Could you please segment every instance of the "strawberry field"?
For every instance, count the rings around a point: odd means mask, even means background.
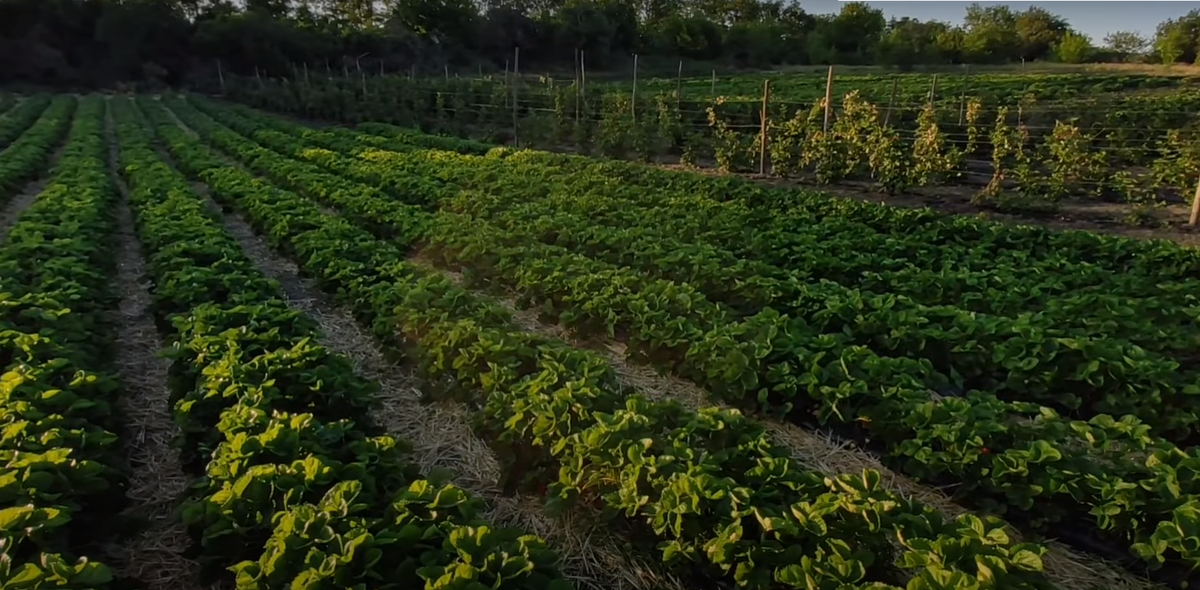
[[[1176,244],[1001,224],[627,162],[502,147],[374,122],[319,128],[202,95],[0,97],[0,358],[4,362],[0,584],[5,588],[474,589],[1134,590],[1195,588],[1200,581],[1200,255]],[[128,360],[158,356],[164,367],[155,373]]]

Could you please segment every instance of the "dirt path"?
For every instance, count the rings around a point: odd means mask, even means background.
[[[117,173],[118,146],[114,136],[112,119],[109,113],[106,120],[110,177],[119,190],[120,199],[116,209],[117,233],[117,274],[114,285],[120,297],[119,307],[112,320],[117,332],[116,363],[124,394],[118,401],[120,414],[126,422],[123,441],[130,470],[127,494],[131,504],[125,515],[145,522],[146,526],[121,546],[116,565],[117,574],[139,580],[147,590],[200,590],[197,563],[184,556],[192,543],[176,510],[191,481],[182,470],[177,450],[172,443],[176,431],[167,382],[168,361],[156,355],[164,347],[154,323],[144,255],[135,230],[127,186]]]

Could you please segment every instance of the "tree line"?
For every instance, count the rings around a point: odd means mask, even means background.
[[[1200,9],[1161,24],[1152,39],[1127,31],[1110,33],[1104,40],[1093,40],[1074,30],[1065,19],[1037,6],[1019,12],[1007,6],[969,5],[961,25],[905,18],[887,20],[881,11],[862,3],[846,3],[837,14],[810,14],[798,3],[779,0],[0,0],[0,82],[87,87],[130,81],[148,81],[178,85],[195,76],[212,76],[218,66],[232,73],[292,77],[298,64],[331,72],[354,66],[386,71],[500,70],[520,47],[522,69],[570,68],[582,52],[589,70],[622,67],[635,52],[649,62],[701,61],[745,69],[784,64],[875,64],[907,69],[920,64],[988,64],[1044,60],[1069,62],[1141,60],[1195,63],[1200,47]]]

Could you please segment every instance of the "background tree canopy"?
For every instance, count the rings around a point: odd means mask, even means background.
[[[1037,60],[1137,59],[1148,46],[1156,62],[1195,62],[1200,41],[1200,9],[1161,24],[1153,41],[1129,32],[1113,32],[1105,40],[1110,50],[1098,53],[1091,40],[1073,31],[1064,19],[1036,6],[1019,12],[1006,6],[969,6],[962,26],[905,18],[886,20],[881,11],[861,3],[846,3],[837,15],[811,15],[800,4],[765,0],[0,0],[0,84],[17,82],[89,88],[132,80],[178,85],[195,76],[213,76],[218,66],[234,73],[294,77],[302,67],[321,73],[356,66],[377,70],[439,72],[446,68],[499,70],[519,46],[523,70],[571,68],[579,49],[593,71],[624,65],[634,52],[652,64],[687,59],[751,68],[783,64],[876,64],[908,68],[920,64],[994,63]]]

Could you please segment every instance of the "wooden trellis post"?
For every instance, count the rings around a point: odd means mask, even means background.
[[[679,62],[677,74],[676,92],[677,104],[677,110],[680,106],[682,95],[682,70],[683,64],[681,59]]]
[[[520,78],[519,71],[519,47],[514,47],[513,74],[514,81],[513,86],[512,116],[513,126],[513,141],[515,146],[519,147],[518,103],[519,99],[518,90]]]
[[[635,53],[633,57],[632,91],[631,96],[631,119],[636,124],[637,77],[638,63],[638,55]]]
[[[580,103],[583,115],[585,118],[587,115],[586,110],[587,106],[586,81],[585,52],[580,48],[579,60],[580,58]]]
[[[832,115],[832,88],[834,73],[834,68],[831,64],[828,69],[827,80],[827,84],[825,96],[824,123],[823,129],[825,133],[828,133]]]
[[[225,81],[223,74],[223,70],[221,60],[217,60],[217,65],[219,81],[222,95],[226,94],[226,90]]]
[[[760,162],[759,171],[760,175],[766,175],[767,157],[768,152],[769,110],[770,84],[770,79],[764,80],[760,128]]]
[[[574,99],[575,121],[577,127],[580,120],[581,82],[580,78],[581,62],[580,50],[575,47],[574,64],[575,76],[574,81],[575,101]]]
[[[891,90],[888,105],[885,114],[884,125],[886,126],[889,122],[896,96],[898,79],[893,76]]]

